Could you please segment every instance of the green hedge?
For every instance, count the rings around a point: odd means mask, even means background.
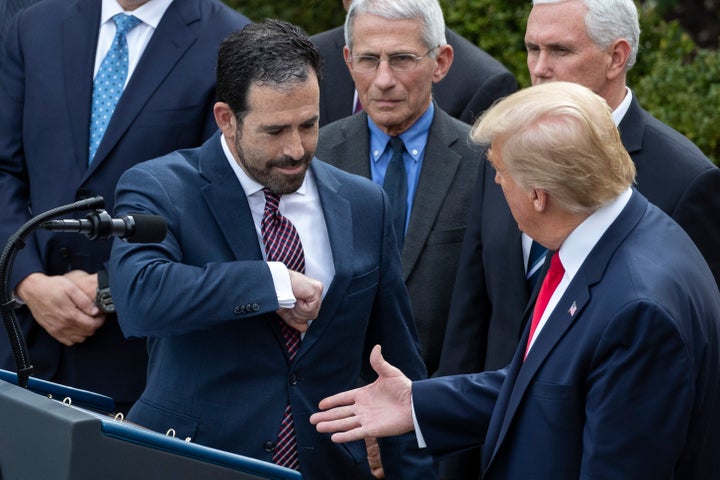
[[[698,145],[715,163],[720,164],[720,52],[698,48],[677,23],[667,23],[651,7],[643,6],[641,10],[642,40],[637,64],[629,73],[629,83],[643,106],[657,117],[686,135]],[[525,61],[524,34],[526,19],[531,7],[529,0],[440,0],[449,26],[488,52],[507,66],[516,76],[521,86],[529,86],[529,80]],[[281,18],[303,26],[311,35],[342,24],[344,17],[341,0],[224,0],[227,4],[257,21],[267,17]]]

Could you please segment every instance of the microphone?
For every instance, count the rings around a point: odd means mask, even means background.
[[[86,215],[85,219],[75,220],[71,219],[51,220],[38,225],[41,229],[58,232],[70,232],[83,233],[91,240],[103,240],[115,236],[131,243],[158,243],[165,238],[167,231],[167,223],[163,217],[156,215],[141,214],[127,215],[120,218],[113,218],[104,210],[97,210]]]

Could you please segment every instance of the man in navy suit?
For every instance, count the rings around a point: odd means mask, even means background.
[[[632,0],[566,1],[537,1],[529,16],[525,38],[528,54],[528,64],[533,84],[559,80],[570,81],[584,85],[603,97],[613,109],[613,119],[619,127],[621,138],[637,169],[636,188],[650,201],[674,219],[690,236],[709,265],[716,282],[720,283],[720,221],[720,171],[692,142],[642,109],[636,97],[626,85],[626,73],[634,64],[639,42],[638,12]],[[476,372],[504,367],[511,359],[522,329],[521,315],[533,291],[526,281],[526,272],[532,239],[517,228],[499,188],[492,183],[492,167],[488,163],[477,185],[458,271],[439,369],[441,375]]]
[[[449,28],[445,28],[446,41],[454,50],[453,68],[448,71],[444,78],[433,86],[433,97],[440,107],[450,115],[469,124],[495,101],[517,90],[517,81],[509,70],[486,52]],[[355,92],[355,86],[343,54],[343,49],[346,44],[345,27],[341,26],[309,37],[320,51],[324,61],[323,75],[321,79],[320,122],[321,127],[352,114],[359,110],[361,103]],[[348,0],[344,0],[343,4],[346,12],[352,2]]]
[[[130,168],[118,183],[116,215],[140,212],[162,215],[168,222],[168,235],[162,243],[144,245],[115,242],[110,261],[111,285],[123,331],[129,336],[147,337],[150,358],[147,388],[128,415],[130,420],[163,433],[169,428],[194,442],[299,469],[306,479],[372,479],[364,442],[336,446],[307,422],[320,399],[332,392],[374,380],[366,358],[376,342],[416,380],[426,376],[404,285],[386,197],[379,186],[312,158],[318,136],[319,54],[301,30],[283,21],[266,21],[226,37],[218,56],[218,101],[213,110],[221,131],[198,148],[180,151]],[[429,455],[419,452],[412,436],[403,436],[379,442],[387,478],[437,478]],[[278,203],[280,216],[291,225],[281,237],[294,240],[282,248],[273,246],[267,223]],[[294,430],[294,442],[288,447],[279,434],[283,417]],[[285,336],[299,335],[302,331],[299,349],[285,345]],[[292,262],[276,258],[277,251],[293,252]],[[294,266],[296,258],[304,258],[304,268]],[[279,452],[290,452],[287,458],[279,458]]]
[[[322,400],[320,407],[328,410],[310,418],[320,432],[337,432],[332,439],[337,442],[415,431],[421,446],[438,455],[484,443],[482,478],[554,480],[604,478],[719,479],[720,408],[720,292],[703,257],[686,233],[670,218],[631,187],[636,168],[624,148],[605,100],[576,83],[554,82],[520,91],[489,110],[473,129],[472,140],[490,145],[488,157],[518,227],[550,250],[551,265],[535,304],[525,314],[532,317],[509,366],[504,370],[412,381],[384,360],[376,346],[370,359],[380,378],[372,385]]]
[[[215,0],[48,0],[32,5],[15,17],[5,37],[3,68],[0,72],[0,225],[0,242],[4,243],[29,217],[86,197],[104,196],[106,208],[112,211],[116,183],[122,173],[134,164],[180,148],[198,146],[216,130],[212,112],[215,95],[214,57],[223,36],[248,24],[248,19]],[[37,232],[18,255],[10,281],[15,294],[25,305],[18,312],[37,377],[112,396],[119,411],[126,411],[144,388],[147,357],[144,342],[124,340],[113,313],[101,311],[95,303],[98,286],[107,294],[103,279],[111,242],[93,242],[78,234]],[[142,21],[126,35],[128,50],[128,80],[93,159],[89,158],[89,137],[94,77],[116,33],[112,16],[125,12]],[[15,369],[6,340],[0,338],[0,367]]]

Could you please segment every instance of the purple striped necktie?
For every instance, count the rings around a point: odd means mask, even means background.
[[[274,193],[268,189],[263,189],[266,201],[261,226],[261,231],[268,261],[276,261],[284,263],[288,269],[302,273],[305,271],[305,260],[303,248],[298,232],[293,224],[279,212],[280,195]],[[290,402],[288,401],[283,416],[277,441],[272,458],[273,463],[295,470],[299,470],[299,457],[295,435],[294,424]],[[300,348],[301,338],[299,331],[287,325],[284,321],[280,318],[280,329],[291,362]]]

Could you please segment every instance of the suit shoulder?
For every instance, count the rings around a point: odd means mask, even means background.
[[[206,24],[214,29],[218,29],[220,34],[224,35],[238,29],[240,29],[251,23],[251,20],[244,15],[218,0],[197,0],[201,10],[201,14]]]
[[[353,191],[356,195],[381,198],[382,194],[382,188],[369,179],[362,176],[349,173],[316,157],[313,161],[316,176],[318,176],[320,181],[326,181],[330,179],[336,182],[339,187],[340,191]]]
[[[316,46],[321,53],[331,50],[334,52],[338,41],[344,42],[344,27],[340,26],[311,36],[309,38],[312,43]]]

